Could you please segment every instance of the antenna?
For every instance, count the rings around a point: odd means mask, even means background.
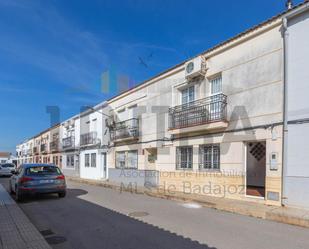
[[[286,7],[288,10],[292,9],[293,5],[293,1],[291,0],[287,0],[286,3]]]

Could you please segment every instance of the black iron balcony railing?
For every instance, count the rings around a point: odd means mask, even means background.
[[[121,139],[133,138],[137,138],[139,135],[139,122],[138,118],[134,118],[119,122],[118,121],[115,125],[110,131],[111,139],[113,141]]]
[[[34,147],[33,148],[33,154],[37,154],[38,152],[38,147],[36,146]]]
[[[41,144],[40,147],[40,152],[42,153],[46,153],[47,151],[47,144]]]
[[[169,129],[176,129],[189,127],[199,125],[220,121],[226,121],[227,103],[227,96],[223,94],[218,94],[213,96],[212,96],[198,100],[185,104],[169,108]]]
[[[55,140],[51,142],[50,143],[50,150],[54,152],[57,151],[59,151],[59,140],[57,140],[59,139]]]
[[[69,137],[62,139],[62,148],[65,149],[74,148],[75,139],[76,138],[72,136],[70,137]]]
[[[93,145],[97,143],[97,132],[90,132],[80,135],[80,145],[82,146],[89,145]]]

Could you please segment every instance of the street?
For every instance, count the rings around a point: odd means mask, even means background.
[[[155,198],[143,195],[119,192],[111,189],[68,181],[68,195],[61,199],[54,195],[30,198],[19,205],[25,213],[53,248],[61,249],[68,248],[108,248],[113,249],[120,248],[143,249],[180,248],[197,249],[201,248],[236,249],[309,249],[309,229],[244,216],[202,207],[197,205]],[[7,188],[9,179],[2,177],[0,183]]]

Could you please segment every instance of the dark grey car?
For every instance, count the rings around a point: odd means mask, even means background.
[[[57,166],[50,164],[22,164],[17,170],[10,179],[10,189],[11,193],[15,193],[17,201],[21,200],[27,195],[51,193],[57,193],[60,197],[64,197],[66,194],[66,185],[65,178],[61,171]]]

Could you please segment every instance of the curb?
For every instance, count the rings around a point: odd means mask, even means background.
[[[7,192],[5,188],[0,183],[0,244],[0,248],[7,249],[20,249],[24,248],[31,249],[51,249],[48,243],[37,229],[31,222],[22,210]]]

